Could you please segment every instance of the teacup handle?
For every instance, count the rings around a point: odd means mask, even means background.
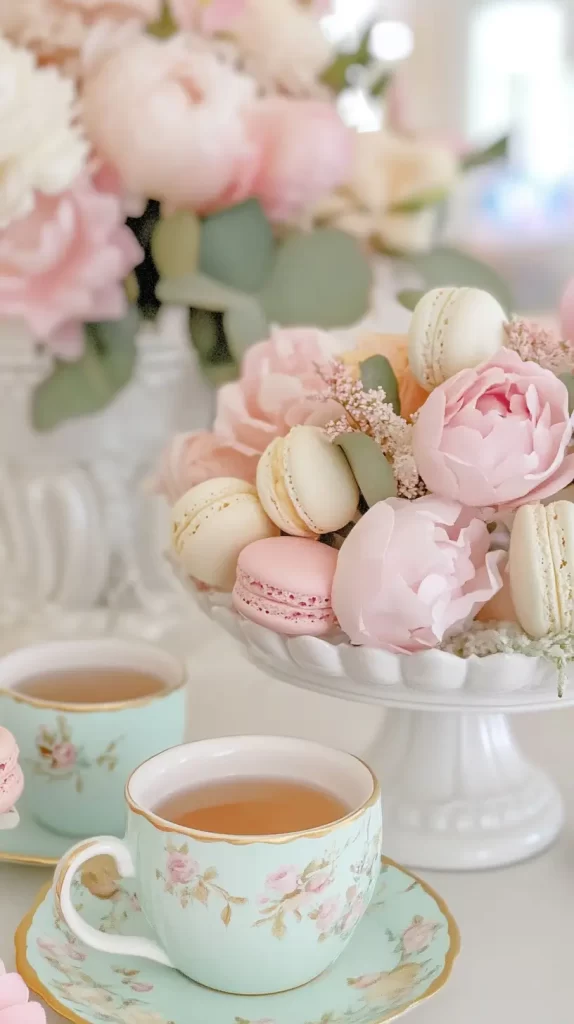
[[[53,894],[57,913],[62,916],[67,925],[76,936],[88,946],[105,953],[142,957],[170,967],[174,967],[164,950],[155,941],[142,937],[113,935],[101,932],[86,922],[74,907],[71,895],[71,886],[74,875],[81,866],[95,857],[103,855],[111,856],[116,863],[121,877],[135,877],[136,872],[132,857],[126,844],[113,836],[102,836],[78,844],[69,850],[57,866],[53,884]]]

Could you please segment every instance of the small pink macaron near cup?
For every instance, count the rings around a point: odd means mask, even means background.
[[[18,762],[19,749],[13,735],[6,729],[0,726],[0,828],[1,826],[1,816],[6,815],[13,810],[23,791],[24,785],[24,779],[22,770]]]

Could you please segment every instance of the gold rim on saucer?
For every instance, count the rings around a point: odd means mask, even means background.
[[[0,851],[0,863],[29,866],[48,867],[55,867],[59,862],[59,857],[44,857],[26,854],[20,854],[16,852],[12,852]]]
[[[460,951],[460,933],[457,924],[444,899],[427,883],[418,876],[391,859],[383,855],[381,863],[396,868],[419,884],[423,890],[434,900],[447,922],[450,943],[445,959],[443,970],[424,993],[396,1012],[387,1013],[372,1024],[386,1024],[403,1016],[419,1003],[423,1002],[438,992],[446,983],[450,976],[454,962]],[[70,1008],[63,1005],[40,980],[35,970],[27,961],[27,937],[36,912],[51,888],[51,882],[42,887],[32,907],[23,918],[15,932],[16,969],[30,989],[43,1000],[48,1007],[73,1024],[89,1024],[86,1018],[78,1015]]]

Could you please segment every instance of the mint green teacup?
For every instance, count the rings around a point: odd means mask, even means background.
[[[65,856],[56,871],[54,889],[56,908],[76,935],[90,947],[116,955],[139,956],[176,968],[198,983],[220,991],[241,994],[270,994],[303,985],[321,974],[343,952],[372,897],[380,866],[382,819],[379,785],[368,767],[352,755],[310,742],[290,738],[245,736],[189,743],[158,755],[136,769],[127,786],[128,826],[125,841],[103,836],[78,845]],[[313,784],[340,798],[351,809],[344,818],[315,829],[280,835],[243,836],[206,833],[173,824],[155,814],[153,809],[185,787],[231,777],[274,777]],[[137,877],[137,895],[157,940],[105,934],[89,926],[74,907],[71,894],[72,879],[80,866],[100,854],[113,856],[123,877]]]
[[[0,658],[0,721],[14,734],[20,749],[20,760],[25,776],[24,804],[28,813],[49,830],[74,838],[90,836],[95,830],[123,836],[126,817],[124,786],[132,771],[145,759],[183,739],[185,723],[185,675],[183,665],[166,651],[146,643],[111,639],[95,639],[90,641],[56,642],[23,648]],[[17,690],[26,681],[44,673],[91,668],[127,669],[148,673],[158,678],[158,690],[148,696],[105,703],[68,703],[39,699]]]

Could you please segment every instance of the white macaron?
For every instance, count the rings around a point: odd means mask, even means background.
[[[268,516],[283,532],[293,536],[312,537],[338,530],[349,523],[356,513],[359,500],[359,489],[347,460],[340,447],[330,442],[322,428],[301,425],[293,427],[285,438],[276,438],[268,447],[259,461],[257,472],[257,488],[260,500]]]
[[[504,328],[508,318],[497,300],[488,293],[476,288],[443,287],[429,291],[419,300],[412,317],[409,333],[409,362],[411,371],[422,387],[429,391],[451,377],[462,369],[471,368],[489,359],[504,346],[506,337]]]
[[[235,582],[237,560],[242,550],[253,541],[279,535],[279,529],[267,516],[259,500],[255,487],[240,479],[222,477],[209,480],[192,488],[182,496],[172,509],[172,545],[177,561],[189,576],[211,587],[231,591]]]
[[[574,630],[574,504],[568,501],[559,501],[545,506],[540,503],[520,506],[516,514],[512,529],[509,552],[509,575],[512,600],[518,621],[527,634],[536,638]]]

